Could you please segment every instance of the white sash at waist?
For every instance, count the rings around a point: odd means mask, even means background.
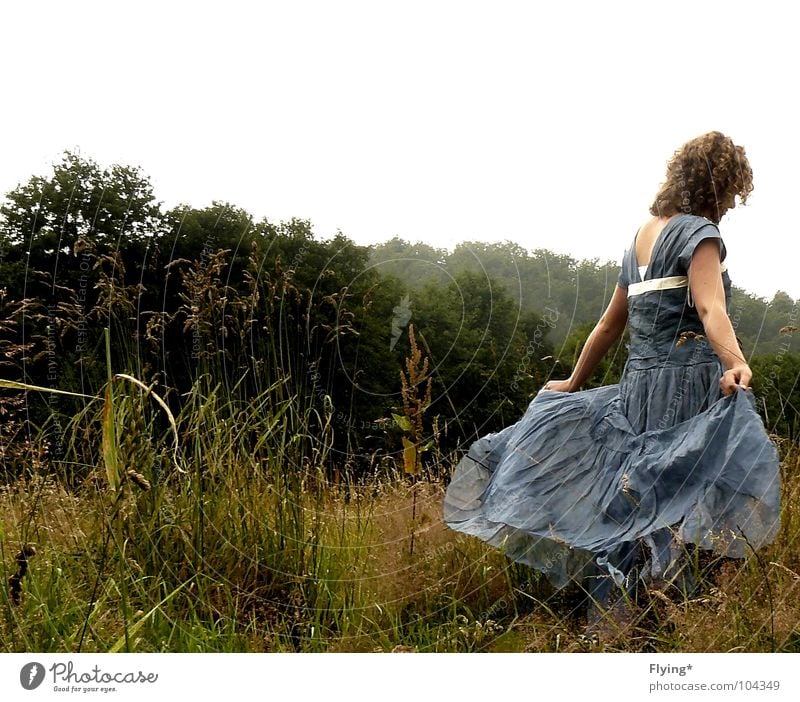
[[[654,291],[679,288],[688,287],[688,277],[683,275],[672,276],[657,278],[636,283],[629,284],[628,289],[628,297]],[[720,271],[725,272],[727,266],[723,263]],[[689,306],[693,306],[690,298]]]

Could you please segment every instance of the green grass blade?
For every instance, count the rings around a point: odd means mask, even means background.
[[[128,629],[127,637],[134,636],[138,631],[153,615],[160,608],[191,581],[194,578],[191,578],[180,585],[174,590],[166,596],[148,612],[145,614]],[[117,653],[125,646],[126,640],[126,636],[122,635],[116,642],[109,651],[109,653]]]
[[[4,379],[0,379],[0,387],[4,388],[22,390],[30,390],[79,397],[91,399],[97,399],[95,396],[54,389],[46,387],[28,384]]]
[[[103,409],[102,420],[102,453],[109,485],[115,493],[119,486],[119,472],[117,448],[116,443],[111,385],[106,386]]]

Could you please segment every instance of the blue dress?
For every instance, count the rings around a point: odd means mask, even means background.
[[[704,217],[681,213],[671,219],[656,239],[644,280],[640,276],[633,245],[625,252],[618,284],[628,290],[629,354],[619,383],[576,392],[539,391],[517,423],[475,440],[454,470],[444,498],[443,519],[451,529],[475,536],[505,552],[510,558],[543,572],[555,587],[602,576],[589,590],[600,595],[616,585],[631,591],[634,581],[662,582],[674,576],[688,543],[731,557],[741,558],[775,539],[779,526],[780,489],[779,456],[756,410],[752,392],[740,388],[724,397],[718,384],[724,368],[707,340],[688,287],[687,272],[694,248],[705,238],[719,238],[722,262],[727,254],[717,226]],[[731,282],[723,263],[722,275],[727,306],[730,311]]]

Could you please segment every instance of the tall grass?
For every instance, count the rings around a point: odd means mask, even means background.
[[[73,487],[40,464],[0,493],[0,565],[5,583],[16,572],[16,555],[24,546],[36,547],[22,583],[20,603],[14,604],[6,587],[0,600],[0,648],[9,651],[364,651],[407,649],[425,651],[517,650],[799,651],[800,523],[800,454],[794,449],[784,456],[784,519],[778,540],[756,557],[696,566],[704,584],[694,598],[655,596],[634,634],[598,647],[581,638],[581,593],[575,587],[555,592],[533,571],[507,560],[499,551],[443,527],[439,518],[444,483],[428,480],[411,484],[400,465],[359,484],[347,478],[337,488],[326,483],[322,467],[305,454],[290,427],[297,426],[295,401],[288,399],[272,414],[264,414],[265,395],[241,406],[205,378],[199,378],[183,413],[176,418],[190,471],[176,472],[167,435],[154,435],[151,408],[142,393],[115,394],[114,417],[119,429],[117,455],[122,475],[131,469],[146,479],[146,484],[124,478],[114,494],[98,459],[84,483]],[[85,460],[89,446],[76,439],[102,423],[104,409],[99,403],[70,426],[73,438],[63,467]],[[412,490],[418,490],[414,525],[411,521]],[[412,533],[418,544],[412,556],[408,547]]]
[[[416,473],[418,455],[374,455],[368,471],[342,473],[336,485],[329,480],[335,410],[327,397],[320,406],[296,379],[305,375],[285,354],[286,329],[276,329],[252,347],[252,362],[236,365],[217,344],[227,305],[207,288],[214,280],[197,275],[198,287],[188,298],[187,332],[197,330],[204,342],[194,381],[173,418],[161,394],[135,377],[144,365],[122,321],[115,327],[124,356],[115,360],[106,344],[106,382],[70,417],[64,429],[64,453],[57,458],[47,454],[48,423],[24,445],[25,469],[0,487],[0,577],[17,588],[4,587],[0,599],[0,650],[62,652],[123,651],[578,651],[591,650],[704,651],[800,651],[800,450],[782,441],[783,518],[780,536],[770,547],[742,561],[700,558],[693,565],[701,586],[695,596],[653,593],[634,632],[596,645],[581,635],[583,594],[577,586],[554,591],[537,572],[508,560],[500,551],[444,527],[440,518],[446,478],[457,457],[443,454],[435,440],[424,448],[437,471]],[[268,293],[280,316],[287,287],[286,278]],[[235,307],[243,339],[254,307]],[[411,445],[417,445],[423,432],[418,426]]]

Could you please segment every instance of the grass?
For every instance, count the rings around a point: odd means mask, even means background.
[[[295,401],[274,402],[274,413],[262,413],[267,396],[242,405],[200,379],[177,424],[189,469],[185,475],[175,470],[169,429],[155,436],[155,405],[140,392],[116,393],[112,416],[118,427],[116,459],[121,471],[132,465],[150,486],[125,479],[112,491],[102,467],[102,427],[109,406],[91,406],[69,426],[70,441],[59,474],[33,456],[29,472],[0,491],[0,574],[6,583],[18,569],[17,556],[24,546],[34,546],[16,605],[5,587],[0,602],[0,649],[7,651],[382,651],[401,650],[432,651],[800,651],[800,565],[797,548],[800,533],[800,452],[783,445],[784,515],[780,536],[771,546],[741,562],[722,559],[695,565],[704,585],[693,598],[654,596],[634,634],[598,646],[581,637],[581,594],[576,587],[555,591],[533,570],[510,561],[499,551],[442,525],[440,510],[445,483],[436,479],[411,480],[401,465],[374,471],[370,479],[357,482],[347,476],[336,487],[326,483],[321,466],[310,459],[292,427],[300,420]],[[93,468],[78,485],[68,474],[78,464]],[[76,439],[96,435],[95,447]],[[263,437],[256,452],[250,437]]]
[[[65,450],[56,458],[48,454],[48,424],[29,437],[13,436],[7,423],[0,435],[5,481],[0,487],[0,576],[5,584],[0,595],[0,650],[11,652],[142,652],[413,651],[436,652],[499,651],[800,651],[800,451],[781,439],[783,520],[776,542],[742,561],[703,557],[692,563],[702,588],[693,596],[652,594],[632,634],[598,644],[583,638],[583,594],[576,585],[556,591],[534,570],[514,562],[481,541],[450,530],[441,521],[441,506],[447,478],[458,456],[442,454],[437,441],[420,446],[425,397],[405,406],[406,451],[373,455],[368,466],[330,478],[334,409],[326,396],[321,406],[288,382],[290,375],[305,379],[307,369],[281,367],[281,326],[269,347],[252,349],[254,356],[271,362],[250,365],[247,395],[244,375],[232,386],[217,379],[229,377],[215,353],[201,354],[195,381],[173,417],[159,393],[137,380],[138,348],[127,348],[129,373],[115,373],[106,336],[106,382],[59,430]],[[200,275],[185,301],[199,310],[188,317],[186,332],[200,334],[204,350],[221,324],[214,314],[228,303],[202,302],[217,289]],[[282,311],[288,283],[284,277],[270,289],[269,302]],[[241,318],[251,323],[255,309],[241,303]],[[436,470],[419,470],[422,451]],[[19,410],[19,401],[5,396],[3,406]],[[120,346],[133,336],[120,326]]]

